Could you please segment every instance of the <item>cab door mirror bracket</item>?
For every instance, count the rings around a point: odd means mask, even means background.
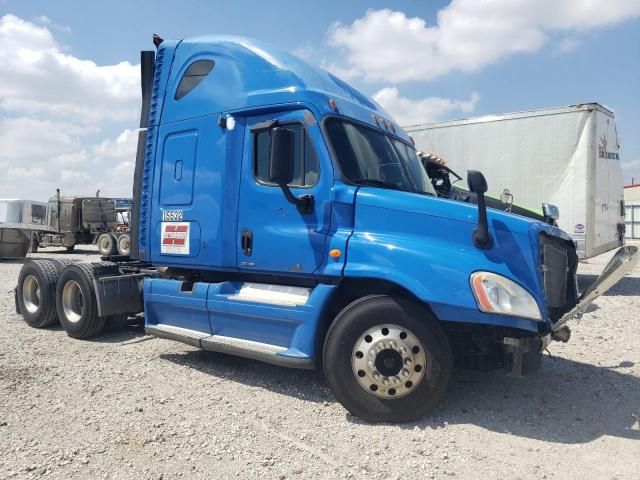
[[[485,199],[484,195],[488,188],[486,180],[483,174],[479,171],[469,170],[467,173],[467,179],[469,190],[477,195],[478,215],[478,224],[472,235],[475,245],[480,248],[489,249],[493,246],[493,240],[488,229],[487,213]]]
[[[276,127],[271,130],[271,146],[269,162],[269,181],[278,185],[281,189],[287,201],[295,205],[301,214],[308,214],[312,212],[314,208],[314,197],[311,195],[305,195],[301,197],[296,197],[290,189],[289,184],[293,181],[296,137],[294,131],[285,127]]]

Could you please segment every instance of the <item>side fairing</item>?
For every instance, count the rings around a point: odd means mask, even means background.
[[[237,118],[233,129],[223,129],[217,124],[216,117],[208,116],[188,121],[157,126],[157,147],[151,199],[151,210],[148,214],[150,235],[150,260],[157,265],[203,267],[225,269],[236,269],[236,234],[240,163],[244,133],[244,118]],[[182,240],[180,235],[187,235],[187,239]]]
[[[475,207],[448,200],[396,191],[362,188],[357,195],[354,232],[349,241],[345,276],[383,279],[398,284],[429,304],[438,318],[444,321],[475,322],[538,331],[538,323],[532,320],[482,313],[478,309],[468,281],[472,272],[480,270],[494,272],[516,281],[534,296],[544,317],[546,313],[529,233],[531,222],[490,211],[488,216],[490,232],[494,240],[494,247],[486,251],[478,248],[471,242],[477,211]]]

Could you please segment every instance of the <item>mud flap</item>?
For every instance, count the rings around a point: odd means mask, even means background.
[[[562,317],[553,325],[552,330],[555,332],[561,329],[569,320],[576,319],[580,319],[585,312],[587,308],[594,300],[607,291],[613,286],[622,278],[633,270],[640,262],[639,248],[635,246],[627,246],[620,248],[605,267],[600,275],[582,294],[579,298],[576,306]]]
[[[19,304],[18,300],[17,287],[14,287],[14,297],[16,313],[20,315],[22,314]]]

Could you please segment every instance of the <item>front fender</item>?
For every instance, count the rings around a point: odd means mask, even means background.
[[[472,272],[481,270],[493,272],[511,279],[521,285],[533,295],[544,317],[546,313],[539,280],[528,235],[512,231],[501,222],[500,218],[489,217],[490,230],[495,245],[489,250],[478,249],[473,243],[472,234],[475,224],[460,219],[362,204],[357,204],[354,231],[349,241],[344,276],[383,279],[399,285],[429,305],[440,320],[477,323],[504,326],[539,332],[539,322],[515,317],[483,313],[479,311],[470,287],[469,279]]]

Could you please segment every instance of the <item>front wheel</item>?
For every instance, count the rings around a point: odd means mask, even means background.
[[[431,313],[425,308],[411,300],[381,295],[374,295],[357,300],[345,308],[338,316],[328,331],[324,347],[324,369],[328,384],[340,402],[353,414],[367,421],[380,422],[403,422],[417,420],[438,405],[445,393],[452,373],[453,359],[448,339]]]

